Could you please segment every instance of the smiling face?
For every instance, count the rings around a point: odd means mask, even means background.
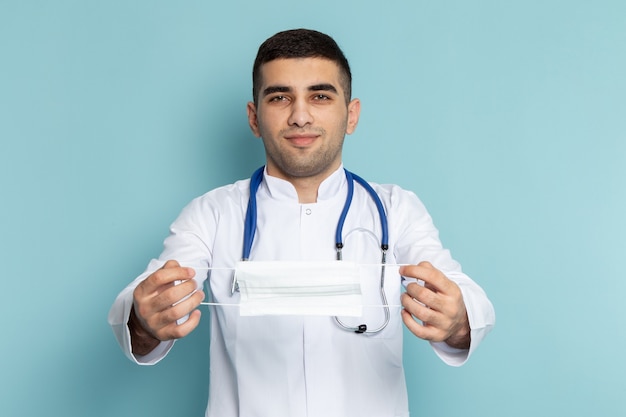
[[[278,59],[265,63],[261,68],[261,82],[256,106],[253,102],[248,103],[248,118],[250,126],[255,136],[262,138],[266,152],[268,174],[293,182],[301,178],[313,179],[320,183],[340,166],[343,141],[346,134],[351,134],[355,129],[359,119],[360,103],[356,98],[346,104],[338,65],[332,61],[322,58],[296,58],[292,59]]]

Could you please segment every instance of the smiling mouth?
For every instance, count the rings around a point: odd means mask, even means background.
[[[313,143],[320,136],[316,134],[292,134],[290,135],[286,135],[285,138],[287,140],[293,145],[299,147],[304,147],[309,145]]]

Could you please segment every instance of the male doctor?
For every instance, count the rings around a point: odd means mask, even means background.
[[[402,322],[416,337],[429,341],[438,356],[453,367],[463,364],[495,323],[495,311],[482,289],[465,274],[439,241],[438,234],[426,209],[414,194],[393,185],[370,184],[382,202],[388,221],[388,263],[405,265],[385,273],[384,288],[390,308],[389,323],[384,324],[382,308],[367,309],[355,322],[379,329],[373,333],[348,331],[329,316],[309,315],[277,315],[243,316],[232,305],[240,302],[240,292],[232,292],[232,269],[241,260],[246,210],[251,192],[249,179],[210,191],[189,204],[171,226],[161,257],[150,262],[145,272],[120,293],[110,311],[109,321],[121,346],[129,358],[139,364],[154,364],[164,357],[176,341],[193,331],[200,322],[200,304],[206,295],[198,287],[194,268],[212,268],[207,280],[210,301],[218,306],[211,307],[210,381],[207,417],[249,416],[292,417],[380,417],[409,416],[408,403],[402,360]],[[255,235],[250,256],[250,261],[296,261],[319,262],[335,259],[336,249],[333,240],[350,185],[342,164],[343,136],[353,133],[359,120],[360,100],[351,98],[351,74],[347,59],[331,37],[315,31],[300,29],[278,33],[261,44],[253,67],[253,102],[247,103],[248,121],[254,135],[262,139],[266,153],[266,163],[258,189],[254,191],[257,208]],[[372,265],[380,260],[381,219],[370,194],[361,186],[355,184],[352,199],[343,227],[343,260]],[[376,271],[363,285],[364,304],[381,304]]]

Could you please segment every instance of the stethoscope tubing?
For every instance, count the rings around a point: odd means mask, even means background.
[[[250,180],[250,195],[244,222],[244,238],[242,258],[244,261],[249,259],[252,245],[255,236],[257,219],[256,194],[263,178],[264,166],[262,166],[253,173]]]
[[[337,254],[337,260],[342,260],[343,242],[342,238],[343,228],[353,198],[355,182],[359,183],[368,193],[374,202],[378,211],[381,225],[381,246],[382,256],[381,263],[380,294],[385,313],[385,319],[381,326],[373,330],[368,330],[366,325],[362,324],[356,327],[348,326],[335,316],[335,321],[342,329],[359,333],[375,334],[383,330],[388,324],[390,320],[390,313],[384,289],[384,282],[386,267],[386,253],[388,249],[388,224],[384,206],[374,189],[363,178],[344,169],[348,187],[346,200],[338,221],[335,238],[335,242]],[[256,195],[262,181],[265,166],[261,166],[253,173],[250,180],[250,194],[244,222],[244,239],[242,253],[242,260],[246,262],[249,258],[256,231],[257,217],[257,204]],[[233,277],[232,294],[236,291],[237,284]]]

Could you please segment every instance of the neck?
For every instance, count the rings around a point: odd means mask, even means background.
[[[284,180],[290,182],[297,192],[299,204],[308,204],[317,202],[318,192],[321,183],[331,175],[334,171],[334,169],[329,172],[324,171],[324,172],[314,175],[301,177],[289,175],[281,171],[268,167],[267,173],[270,175]]]
[[[297,192],[299,203],[303,204],[314,203],[317,201],[318,191],[320,185],[323,180],[308,177],[306,178],[292,178],[287,180],[294,186]]]

